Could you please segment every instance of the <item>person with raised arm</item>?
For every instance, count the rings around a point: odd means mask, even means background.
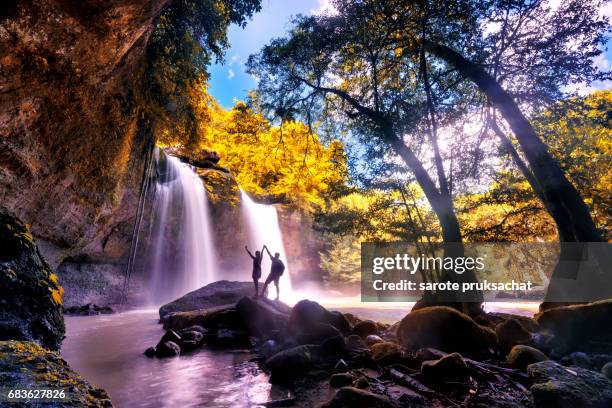
[[[280,253],[276,252],[273,257],[266,245],[262,248],[265,249],[270,257],[271,262],[271,266],[270,273],[267,277],[262,290],[262,294],[265,293],[268,286],[273,281],[276,288],[277,297],[276,295],[276,300],[279,300],[280,293],[279,286],[279,282],[280,278],[284,272],[285,268],[284,263],[280,259]]]
[[[247,246],[245,244],[245,249],[249,255],[252,259],[253,263],[252,274],[252,278],[254,283],[255,291],[255,299],[257,299],[259,295],[259,280],[262,274],[261,270],[261,266],[263,255],[263,249],[265,248],[265,244],[261,251],[257,250],[254,255],[250,252]],[[265,292],[265,288],[264,290],[263,294]]]

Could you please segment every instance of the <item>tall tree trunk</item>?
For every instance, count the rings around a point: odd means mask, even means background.
[[[458,220],[455,213],[451,197],[445,194],[441,194],[425,169],[412,150],[396,135],[391,131],[387,131],[385,139],[411,170],[422,189],[438,219],[441,227],[444,246],[444,257],[459,258],[465,254],[462,236]],[[481,291],[469,291],[465,293],[454,293],[452,298],[443,299],[439,303],[452,305],[468,314],[473,315],[480,313],[483,297]],[[475,273],[471,270],[466,271],[462,276],[452,271],[443,270],[441,281],[460,282],[478,282]],[[421,305],[417,304],[415,308],[426,306],[431,303],[424,301]]]
[[[532,172],[541,188],[547,205],[556,221],[566,226],[576,240],[582,242],[603,242],[602,238],[598,232],[589,212],[588,208],[575,188],[567,179],[564,173],[549,153],[546,146],[536,134],[528,120],[524,116],[513,99],[501,86],[497,81],[478,65],[470,61],[449,47],[436,43],[425,41],[423,45],[427,51],[455,66],[463,76],[472,80],[489,98],[502,114],[515,134],[521,146],[530,165]]]
[[[555,222],[560,241],[565,242],[575,242],[576,238],[573,234],[571,229],[568,228],[569,224],[568,220],[564,221],[563,214],[559,214],[557,215],[553,213],[554,209],[549,207],[549,203],[546,199],[541,187],[531,171],[519,155],[509,139],[499,127],[495,121],[496,120],[490,120],[490,125],[494,132],[500,140],[503,147],[508,151],[514,162],[530,185],[537,196],[541,201]]]

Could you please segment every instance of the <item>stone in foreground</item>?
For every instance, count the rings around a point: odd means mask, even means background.
[[[599,408],[612,407],[612,382],[600,373],[577,367],[565,367],[549,360],[527,366],[528,373],[533,381],[531,391],[535,408],[576,408],[580,407]]]
[[[67,400],[44,404],[44,406],[51,406],[55,408],[74,407],[108,408],[113,406],[108,395],[104,390],[94,387],[74,372],[62,358],[55,352],[49,351],[32,342],[26,341],[0,341],[0,383],[3,387],[10,388],[38,387],[43,388],[65,388]],[[28,406],[16,404],[10,406]]]

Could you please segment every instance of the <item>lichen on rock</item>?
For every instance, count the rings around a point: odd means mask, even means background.
[[[27,227],[11,213],[0,207],[0,287],[3,294],[0,304],[0,340],[25,340],[34,341],[52,350],[58,350],[65,333],[62,312],[62,300],[63,288],[59,285],[57,276],[53,274],[45,261],[40,255]]]

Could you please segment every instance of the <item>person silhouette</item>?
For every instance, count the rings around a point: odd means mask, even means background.
[[[262,248],[265,249],[270,257],[271,265],[270,272],[265,282],[262,290],[262,294],[264,294],[269,284],[273,281],[276,288],[276,294],[277,292],[276,300],[279,300],[280,293],[279,286],[279,282],[280,278],[284,272],[285,268],[284,263],[280,259],[280,253],[276,252],[273,257],[266,245]]]
[[[259,280],[262,274],[261,270],[261,266],[263,255],[262,256],[263,247],[261,251],[255,251],[255,256],[251,253],[245,244],[245,249],[253,261],[252,278],[254,283],[255,291],[255,299],[257,299],[259,295]]]

